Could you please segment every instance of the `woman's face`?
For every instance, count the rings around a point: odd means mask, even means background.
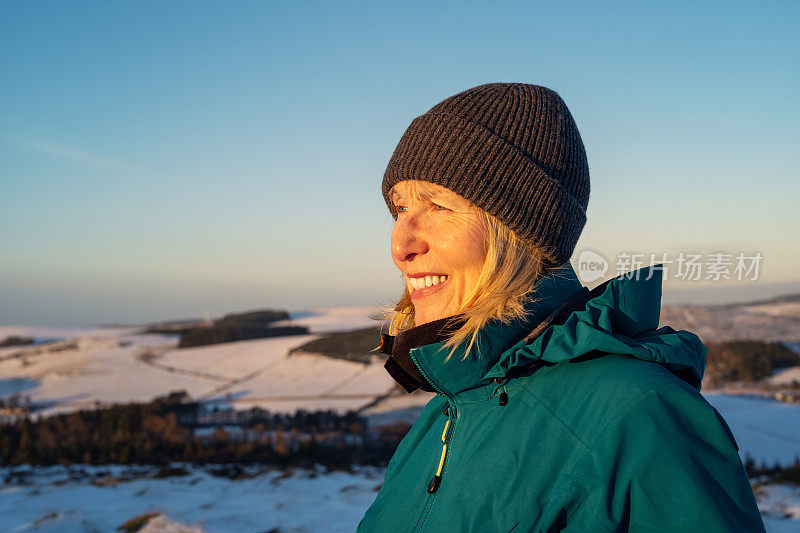
[[[416,326],[457,314],[463,310],[467,298],[476,285],[486,257],[486,241],[487,231],[478,208],[456,193],[446,188],[426,182],[419,192],[411,181],[401,181],[392,188],[392,200],[397,212],[397,218],[391,234],[391,251],[394,262],[403,275],[414,306]]]

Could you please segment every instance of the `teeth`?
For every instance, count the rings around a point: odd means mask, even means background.
[[[448,275],[442,275],[440,276],[409,277],[408,282],[413,290],[417,290],[436,285],[443,282],[448,279]]]

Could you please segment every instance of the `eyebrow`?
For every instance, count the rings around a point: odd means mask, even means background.
[[[440,195],[437,191],[432,191],[420,192],[419,188],[415,187],[414,194],[412,196],[420,200],[424,201],[428,201]],[[392,199],[397,198],[401,200],[405,197],[402,195],[393,188],[392,188],[390,192]]]

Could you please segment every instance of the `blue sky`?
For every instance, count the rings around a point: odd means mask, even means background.
[[[666,279],[665,301],[719,301],[800,291],[800,257],[795,234],[800,222],[800,38],[800,2],[412,2],[400,4],[385,2],[5,2],[0,6],[0,323],[68,325],[159,320],[266,307],[301,309],[327,305],[388,304],[402,287],[388,254],[389,215],[378,191],[383,170],[399,138],[412,119],[446,97],[483,82],[502,81],[537,83],[556,89],[572,109],[587,148],[592,184],[587,226],[575,252],[588,248],[612,258],[622,251],[676,254],[681,251],[760,252],[764,257],[758,282],[717,284]]]

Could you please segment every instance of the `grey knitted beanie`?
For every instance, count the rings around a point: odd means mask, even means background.
[[[388,193],[396,183],[405,180],[425,180],[450,189],[497,218],[521,237],[543,248],[557,265],[569,261],[585,223],[590,190],[588,165],[584,147],[575,122],[565,103],[554,91],[541,86],[518,83],[490,83],[469,89],[446,99],[412,121],[391,157],[383,178],[382,193],[393,217],[398,216]]]

